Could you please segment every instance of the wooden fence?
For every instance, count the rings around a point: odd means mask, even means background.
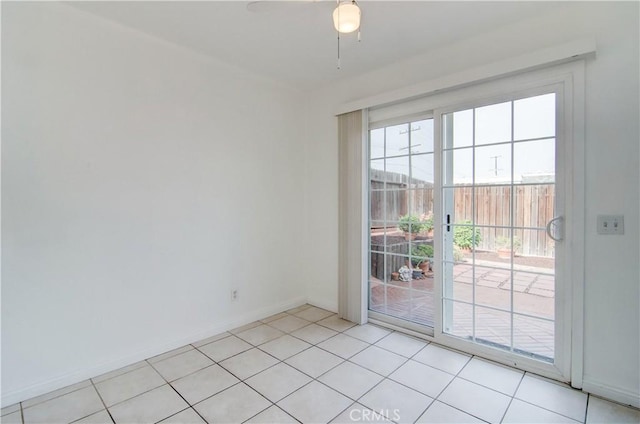
[[[414,179],[411,182],[406,175],[370,169],[371,187],[371,193],[370,197],[371,207],[371,219],[373,222],[373,226],[383,226],[385,206],[386,206],[388,221],[397,221],[398,217],[408,214],[410,210],[420,212],[413,212],[419,215],[433,211],[433,185],[420,180]],[[386,197],[382,191],[375,191],[383,189],[385,179],[387,183],[386,190]]]
[[[477,225],[500,226],[506,226],[510,225],[511,202],[514,202],[513,227],[530,227],[545,228],[547,224],[554,216],[555,185],[551,184],[540,184],[536,185],[515,185],[511,194],[511,187],[475,186],[475,206],[476,212],[475,221]],[[553,243],[544,230],[528,230],[516,228],[514,232],[521,242],[521,248],[517,251],[523,255],[550,257],[554,256]],[[455,218],[454,222],[473,219],[472,204],[473,188],[467,186],[454,189]],[[509,237],[509,230],[505,229],[481,228],[482,241],[477,248],[488,250],[495,250],[495,239],[500,236]]]
[[[536,185],[515,185],[512,194],[510,186],[478,186],[474,188],[469,186],[456,186],[453,191],[455,209],[452,222],[460,222],[464,220],[474,220],[477,225],[496,226],[510,226],[511,202],[514,202],[514,226],[544,228],[554,215],[555,188],[553,184],[538,184]],[[399,189],[387,183],[387,191],[372,191],[370,197],[370,213],[373,227],[384,227],[386,222],[397,221],[400,216],[410,213],[421,215],[433,212],[433,187],[422,184],[404,185],[404,189]],[[517,252],[523,255],[532,256],[554,257],[553,243],[544,230],[534,230],[516,229],[515,234],[521,242],[521,247]],[[477,248],[483,250],[496,250],[495,241],[497,237],[509,237],[509,230],[497,228],[480,228],[482,240]],[[473,217],[473,209],[474,190],[476,215]],[[372,188],[376,188],[377,183],[372,182]],[[384,214],[386,206],[386,221]]]

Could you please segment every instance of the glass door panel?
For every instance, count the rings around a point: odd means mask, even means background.
[[[433,327],[434,319],[433,246],[434,144],[433,119],[424,119],[372,130],[369,134],[369,234],[370,246],[369,309],[374,312],[423,326]]]
[[[443,114],[441,127],[442,145],[441,189],[442,209],[442,331],[446,334],[520,355],[552,363],[555,357],[555,241],[547,234],[546,227],[555,215],[556,123],[556,93],[550,93]]]

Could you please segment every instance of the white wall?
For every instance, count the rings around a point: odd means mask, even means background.
[[[4,405],[90,377],[303,302],[307,290],[290,268],[301,261],[300,236],[304,227],[303,178],[304,157],[302,100],[298,93],[168,43],[160,41],[61,4],[4,2],[2,6],[2,397]],[[239,301],[230,303],[230,288],[239,288]]]
[[[628,403],[640,404],[640,341],[639,208],[639,112],[639,3],[602,2],[598,3],[580,3],[566,2],[561,11],[548,15],[535,17],[431,52],[358,77],[333,87],[324,87],[308,97],[307,149],[308,160],[306,188],[315,195],[307,199],[308,221],[307,238],[316,242],[308,248],[308,258],[313,261],[315,272],[309,275],[308,290],[310,302],[335,306],[337,299],[337,178],[338,156],[336,119],[332,115],[339,105],[438,77],[588,36],[595,36],[597,43],[597,59],[589,61],[586,68],[586,145],[585,322],[584,388],[593,392]],[[596,234],[596,215],[603,213],[625,214],[625,236],[600,236]]]

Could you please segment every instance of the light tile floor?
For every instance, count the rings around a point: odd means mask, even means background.
[[[327,311],[307,305],[297,308],[68,387],[1,409],[1,423],[243,423],[344,423],[349,422],[444,423],[640,423],[640,411],[585,394],[561,384],[372,325],[356,326]]]

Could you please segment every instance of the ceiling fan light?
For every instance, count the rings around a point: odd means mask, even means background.
[[[360,25],[361,10],[354,2],[349,2],[347,3],[342,3],[337,6],[333,13],[333,18],[335,29],[341,33],[350,33],[356,31]]]

